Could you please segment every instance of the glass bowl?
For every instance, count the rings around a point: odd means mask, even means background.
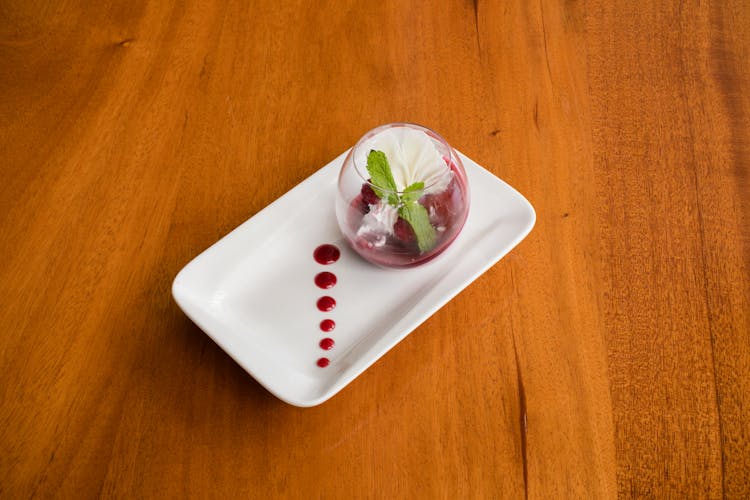
[[[376,128],[366,133],[351,150],[344,161],[339,177],[336,201],[336,213],[339,227],[352,248],[367,261],[381,266],[399,268],[416,266],[428,261],[443,252],[458,236],[468,216],[470,203],[469,189],[464,168],[455,151],[439,134],[423,126],[407,123],[391,123]]]

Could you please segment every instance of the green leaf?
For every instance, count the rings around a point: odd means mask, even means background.
[[[367,158],[367,169],[371,179],[371,183],[375,192],[381,199],[385,198],[387,194],[394,193],[398,190],[389,164],[384,152],[375,150],[371,150]],[[394,194],[388,197],[388,201],[393,205],[398,205],[398,197]]]
[[[398,211],[400,216],[410,224],[416,236],[418,245],[421,252],[425,252],[431,249],[435,245],[436,239],[436,232],[430,223],[428,212],[423,206],[416,202],[406,203],[400,207]]]
[[[381,151],[371,150],[367,158],[367,168],[374,191],[380,198],[385,200],[391,205],[398,208],[399,215],[410,224],[416,236],[417,242],[421,252],[426,252],[434,247],[437,237],[436,232],[430,223],[427,210],[417,202],[424,195],[424,182],[416,182],[407,187],[399,197],[397,193],[397,187],[385,153]]]
[[[412,184],[405,189],[401,198],[404,203],[408,203],[415,202],[421,198],[423,194],[424,186],[424,182],[419,181]]]

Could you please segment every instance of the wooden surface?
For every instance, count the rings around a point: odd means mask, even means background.
[[[0,12],[0,497],[437,498],[749,498],[750,494],[750,8],[746,2],[477,1],[283,2],[58,2],[2,0]],[[171,279],[191,258],[332,159],[377,124],[403,120],[425,124],[526,195],[537,210],[537,226],[524,242],[332,400],[312,409],[297,409],[272,397],[185,317],[170,297]]]

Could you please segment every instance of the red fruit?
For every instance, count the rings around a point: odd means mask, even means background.
[[[430,216],[430,221],[437,227],[446,227],[451,225],[454,216],[458,211],[462,202],[462,196],[459,188],[454,178],[443,192],[435,194],[426,195],[421,201],[427,209]]]
[[[393,227],[396,238],[403,242],[408,243],[414,242],[416,240],[416,236],[410,224],[403,218],[399,217]]]
[[[380,199],[368,183],[363,183],[361,191],[362,199],[368,204],[373,205],[379,203]]]
[[[358,212],[363,215],[367,214],[370,210],[370,206],[364,199],[361,195],[359,195],[353,199],[351,203],[351,207]]]

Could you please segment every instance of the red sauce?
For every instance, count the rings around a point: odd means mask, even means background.
[[[333,273],[327,272],[321,272],[315,276],[315,284],[320,288],[325,289],[329,289],[336,285],[337,281],[337,277]]]
[[[319,263],[325,265],[331,264],[335,262],[339,259],[340,255],[340,250],[336,246],[329,244],[323,244],[316,248],[313,255],[315,260]]]
[[[324,296],[317,300],[317,306],[320,311],[327,312],[333,310],[336,306],[336,300],[329,296]]]
[[[316,262],[322,265],[327,265],[332,264],[340,258],[340,251],[336,246],[329,244],[324,244],[317,247],[314,252],[313,256]],[[316,275],[314,280],[316,285],[322,289],[329,289],[335,286],[337,282],[337,276],[330,272],[321,272]],[[320,311],[327,312],[333,310],[336,306],[336,302],[334,298],[329,296],[323,296],[317,300],[317,307]],[[330,319],[326,319],[320,322],[320,329],[325,332],[331,332],[335,327],[335,322]],[[332,338],[326,337],[321,340],[319,344],[320,348],[324,350],[329,350],[334,347],[335,342]],[[316,361],[317,366],[324,368],[330,365],[330,360],[325,357],[321,357]]]

